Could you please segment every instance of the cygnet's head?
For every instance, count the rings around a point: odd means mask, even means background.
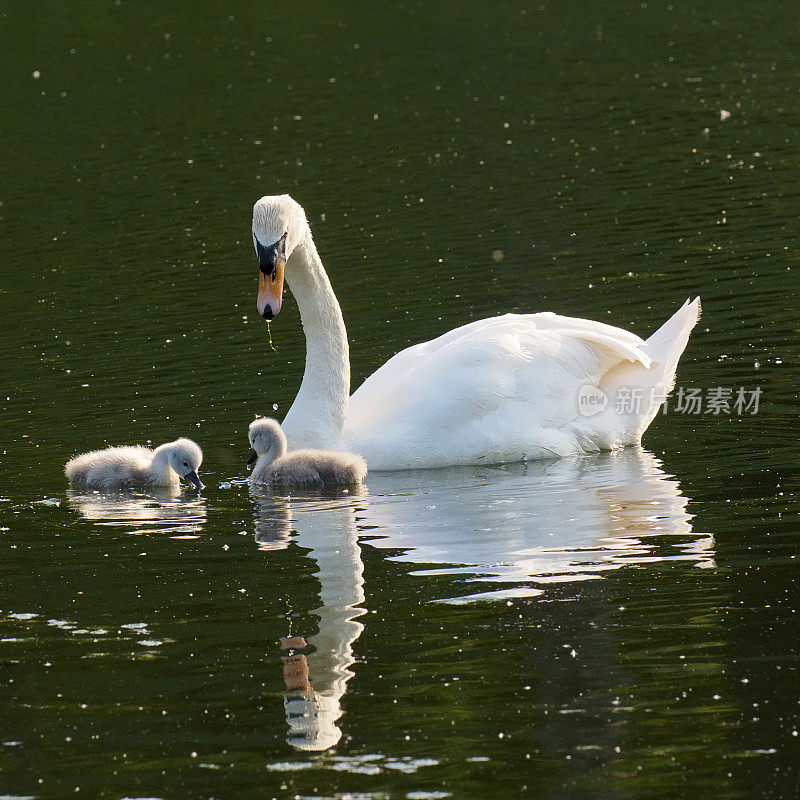
[[[182,438],[161,446],[157,449],[166,453],[168,462],[171,468],[182,478],[199,489],[205,488],[197,473],[203,458],[201,448],[193,441],[186,438]]]
[[[259,286],[257,306],[259,314],[269,321],[279,313],[282,302],[284,271],[287,260],[308,231],[308,225],[303,208],[288,195],[262,197],[254,204],[252,229],[254,244],[259,263]]]
[[[265,456],[269,464],[276,459],[284,455],[287,450],[287,442],[286,437],[280,425],[274,418],[257,417],[249,426],[248,436],[251,448],[248,464],[254,463],[258,458]]]

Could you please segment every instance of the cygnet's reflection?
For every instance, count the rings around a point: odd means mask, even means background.
[[[71,488],[66,491],[69,505],[86,519],[100,525],[127,528],[131,534],[153,533],[169,535],[174,538],[195,538],[202,530],[207,518],[205,500],[202,496],[176,488],[152,489],[146,493],[128,490],[118,491],[79,491]]]
[[[548,583],[598,578],[606,571],[628,564],[669,559],[689,560],[699,567],[713,566],[713,541],[710,535],[694,535],[678,481],[666,475],[657,459],[639,447],[584,458],[480,468],[465,468],[369,474],[369,494],[356,498],[302,500],[256,495],[256,540],[262,549],[284,548],[293,537],[317,563],[320,584],[319,633],[307,641],[315,650],[303,657],[305,641],[296,639],[284,644],[291,651],[284,661],[285,702],[290,744],[303,750],[324,750],[336,744],[342,735],[337,723],[342,713],[341,700],[352,672],[354,644],[364,627],[355,619],[363,613],[363,565],[357,536],[360,530],[370,536],[369,546],[401,551],[390,558],[440,567],[419,574],[463,573],[466,581],[489,581],[504,587],[443,600],[459,602],[541,594]]]

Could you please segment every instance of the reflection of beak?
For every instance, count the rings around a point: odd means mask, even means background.
[[[199,490],[205,488],[196,471],[193,470],[184,476],[192,485]]]
[[[256,247],[260,268],[258,298],[257,303],[258,313],[268,321],[274,318],[281,310],[284,274],[286,259],[286,232],[282,237],[274,244],[268,247],[263,247],[256,237]]]
[[[258,458],[258,456],[255,450],[251,448],[247,461],[247,465],[249,466],[256,462]]]

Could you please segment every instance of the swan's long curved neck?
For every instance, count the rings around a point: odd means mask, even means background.
[[[290,255],[286,267],[286,280],[298,304],[307,345],[305,369],[301,386],[293,404],[282,423],[291,450],[304,447],[331,448],[340,447],[343,424],[348,411],[350,380],[349,351],[346,331],[340,307],[309,231]]]

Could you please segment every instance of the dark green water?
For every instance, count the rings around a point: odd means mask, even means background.
[[[118,2],[12,3],[0,6],[0,421],[0,561],[0,796],[144,798],[795,798],[800,792],[797,389],[800,34],[795,7],[788,3],[680,2],[325,4],[138,4]],[[363,497],[289,500],[251,494],[245,482],[246,427],[255,413],[284,414],[299,386],[305,345],[291,296],[272,328],[275,353],[255,309],[257,270],[249,229],[253,201],[285,191],[304,205],[349,327],[354,386],[400,348],[476,318],[506,311],[548,310],[611,322],[646,336],[687,297],[701,294],[705,311],[678,370],[683,389],[761,391],[758,414],[666,412],[653,422],[642,449],[550,464],[370,476]],[[68,494],[61,469],[71,455],[110,443],[161,442],[184,434],[203,446],[205,492],[166,497]],[[304,636],[311,695],[286,690],[280,638]]]

